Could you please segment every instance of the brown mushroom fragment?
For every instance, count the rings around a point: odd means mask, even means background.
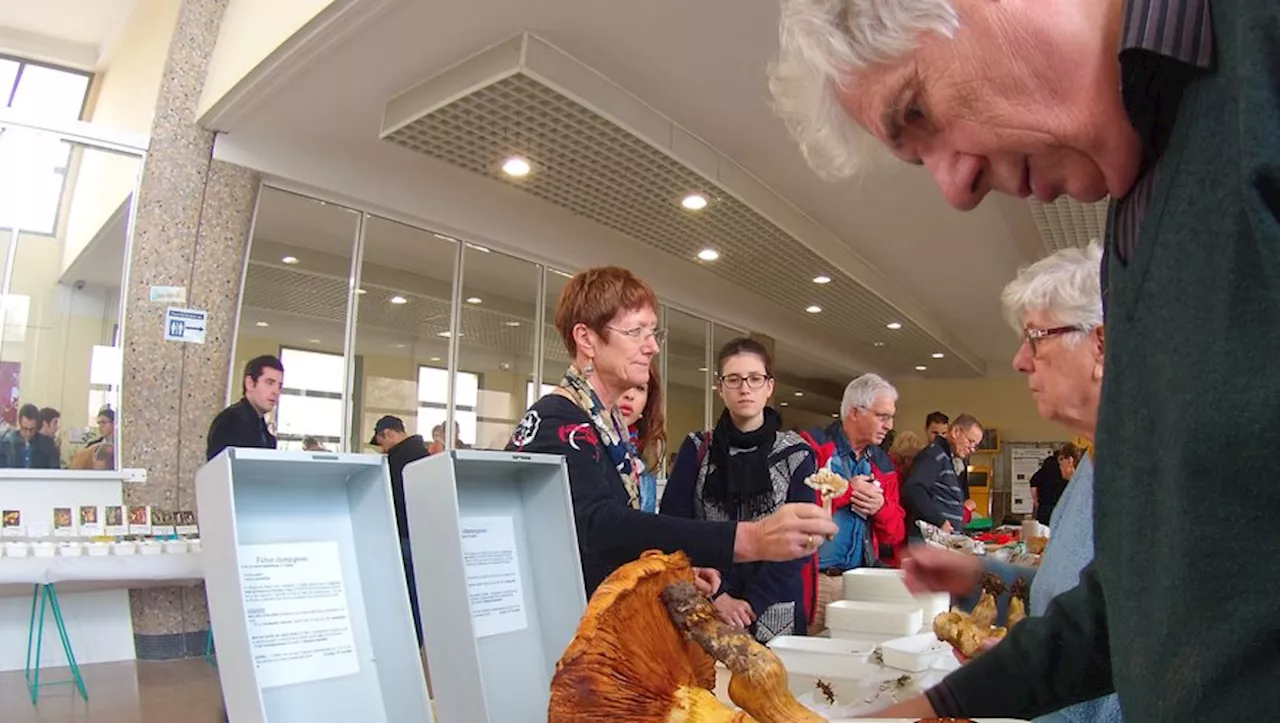
[[[753,720],[747,713],[732,710],[714,696],[715,668],[711,657],[673,625],[660,597],[665,589],[680,582],[692,588],[693,573],[685,554],[650,551],[611,574],[593,594],[575,636],[557,664],[551,687],[548,723],[583,723],[614,720],[641,723],[749,723]]]
[[[709,600],[697,592],[690,581],[682,581],[668,587],[661,595],[674,624],[732,672],[728,691],[731,699],[760,723],[817,723],[827,720],[801,704],[790,693],[786,671],[780,659],[770,650],[756,641],[746,631],[731,628],[721,621]]]

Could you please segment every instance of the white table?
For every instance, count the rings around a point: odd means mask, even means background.
[[[128,590],[139,587],[193,585],[203,580],[203,553],[189,552],[176,554],[106,556],[0,557],[0,670],[25,670],[37,695],[41,668],[71,667],[74,681],[80,664],[129,660],[136,658]]]

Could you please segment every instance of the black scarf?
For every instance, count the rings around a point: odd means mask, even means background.
[[[712,434],[709,454],[711,466],[704,484],[704,493],[707,499],[721,506],[730,515],[737,515],[736,519],[747,521],[763,517],[776,506],[769,466],[769,460],[781,422],[779,414],[773,408],[765,407],[763,424],[754,431],[742,432],[735,426],[727,409],[723,411]],[[730,448],[738,450],[749,450],[730,454]]]

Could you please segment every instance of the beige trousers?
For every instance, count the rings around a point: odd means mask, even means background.
[[[809,631],[809,635],[817,635],[825,630],[826,607],[830,603],[843,598],[843,582],[842,577],[832,577],[824,574],[818,577],[818,597],[814,625]]]

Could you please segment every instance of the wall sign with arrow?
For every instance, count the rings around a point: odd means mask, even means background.
[[[205,342],[207,322],[207,312],[203,310],[175,308],[171,307],[166,309],[165,318],[165,340],[189,343],[201,344]]]

